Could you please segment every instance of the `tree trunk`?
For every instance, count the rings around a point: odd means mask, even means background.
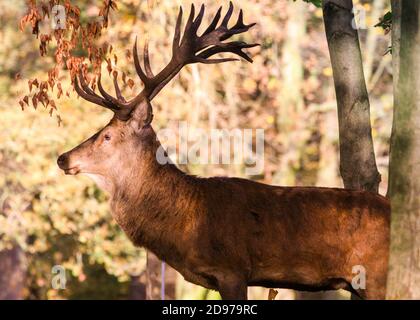
[[[362,189],[374,192],[378,192],[380,180],[380,175],[377,169],[371,132],[370,115],[370,105],[364,77],[362,60],[357,29],[353,27],[352,0],[323,0],[323,14],[333,73],[336,94],[338,113],[340,148],[340,172],[344,183],[344,187],[350,189]]]
[[[420,175],[420,77],[420,1],[401,0],[401,29],[399,73],[394,110],[393,129],[391,138],[390,173],[388,193],[390,197],[392,210],[391,229],[391,245],[387,293],[387,297],[391,299],[420,299]]]
[[[165,264],[162,270],[162,262],[152,253],[148,251],[147,254],[146,279],[146,299],[149,300],[174,300],[176,297],[175,293],[176,285],[176,271],[169,266],[170,265]],[[164,271],[164,286],[162,286],[162,271]],[[162,291],[163,287],[165,293],[163,297]]]
[[[401,28],[401,0],[391,0],[392,14],[392,58],[393,80],[393,89],[394,105],[395,107],[398,103],[397,97],[399,76],[400,62],[400,50]]]
[[[160,275],[161,261],[151,252],[147,251],[146,280],[146,300],[157,300],[161,299],[160,290],[161,292],[161,282]]]
[[[284,33],[284,41],[282,49],[282,56],[281,75],[282,87],[278,94],[277,100],[278,107],[277,116],[278,130],[289,133],[282,138],[282,147],[284,151],[279,160],[279,170],[275,175],[273,183],[281,185],[297,185],[295,170],[299,163],[302,149],[308,137],[307,131],[302,128],[307,124],[301,117],[303,111],[304,103],[302,92],[304,76],[304,69],[301,54],[301,48],[303,44],[306,31],[307,4],[302,1],[287,1],[286,7],[287,13],[287,21]]]
[[[131,300],[146,300],[147,296],[146,295],[146,274],[144,271],[141,275],[137,276],[131,276],[130,282],[129,293],[129,297],[127,297]]]
[[[0,251],[0,300],[19,300],[24,298],[24,292],[26,285],[26,274],[27,268],[25,255],[23,251],[19,246],[15,245],[13,248],[6,250]]]
[[[368,84],[368,88],[371,81],[373,71],[374,57],[376,53],[378,33],[377,28],[369,27],[367,31],[365,55],[365,60],[364,67],[366,83]],[[374,22],[378,21],[382,14],[385,0],[373,0],[373,5],[372,10],[370,14],[370,20]]]

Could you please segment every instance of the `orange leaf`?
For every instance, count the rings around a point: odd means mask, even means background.
[[[57,90],[58,88],[57,99],[58,99],[62,96],[63,92],[62,88],[61,83],[57,83]]]
[[[107,70],[109,73],[110,75],[112,71],[111,59],[110,61],[110,59],[106,59],[107,65]]]
[[[132,79],[128,79],[127,83],[130,88],[132,89],[134,86],[134,81]]]
[[[32,103],[35,110],[37,109],[38,101],[37,97],[35,94],[32,98]]]
[[[127,49],[126,52],[126,58],[129,60],[131,60],[131,51]]]
[[[50,101],[50,105],[52,109],[56,109],[57,111],[57,108],[54,100],[50,100],[49,103]]]
[[[57,121],[59,128],[61,126],[62,120],[60,116],[60,115],[57,114],[56,117],[57,117]]]

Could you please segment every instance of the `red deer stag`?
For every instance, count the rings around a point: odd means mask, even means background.
[[[193,5],[181,39],[182,7],[177,18],[170,62],[156,75],[152,74],[147,46],[144,50],[144,71],[139,61],[136,42],[133,51],[135,68],[145,88],[131,101],[125,100],[114,77],[115,98],[103,89],[99,76],[98,82],[99,95],[87,85],[81,66],[74,80],[75,91],[84,99],[113,111],[114,115],[108,125],[77,147],[61,155],[57,161],[60,168],[67,174],[85,173],[94,179],[98,185],[110,193],[112,215],[134,244],[147,248],[182,274],[188,281],[220,292],[223,299],[247,299],[247,286],[260,286],[311,291],[344,288],[363,298],[385,298],[385,292],[388,252],[390,205],[384,197],[369,192],[330,188],[272,186],[244,179],[223,177],[199,178],[182,173],[174,164],[159,164],[155,154],[161,146],[151,125],[153,116],[150,102],[167,83],[187,64],[198,63],[210,64],[235,60],[231,58],[208,59],[216,53],[233,53],[251,62],[251,58],[242,50],[256,45],[238,41],[222,42],[235,35],[248,31],[254,24],[244,24],[242,10],[234,27],[227,27],[234,8],[231,4],[220,25],[221,7],[203,34],[198,37],[197,32],[204,14],[204,5],[196,17]],[[366,272],[366,288],[354,288],[351,281],[355,277],[354,266],[362,266]]]

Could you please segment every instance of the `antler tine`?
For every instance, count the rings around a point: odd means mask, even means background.
[[[243,19],[243,11],[241,8],[240,10],[237,21],[234,27],[232,28],[243,28],[248,26],[244,24]],[[251,25],[255,25],[255,23],[253,24],[249,24]]]
[[[193,3],[191,5],[190,14],[187,20],[187,22],[184,29],[184,33],[183,37],[181,41],[181,44],[188,40],[188,35],[190,35],[190,32],[191,28],[195,15],[195,7]]]
[[[209,59],[200,57],[196,57],[195,61],[199,63],[208,64],[215,64],[234,61],[239,61],[239,59],[233,58],[225,58]]]
[[[137,47],[137,38],[136,36],[135,41],[133,48],[133,52],[135,68],[137,73],[144,85],[144,90],[131,100],[125,103],[124,105],[129,108],[133,108],[145,97],[150,97],[155,86],[155,80],[157,77],[153,75],[150,64],[149,54],[148,47],[148,41],[145,42],[144,51],[144,56],[143,58],[145,66],[146,74],[143,70],[140,63]]]
[[[91,95],[96,96],[99,98],[102,98],[96,95],[96,94],[89,86],[86,82],[84,78],[84,76],[83,71],[81,66],[80,65],[78,72],[78,74],[79,80],[83,90],[87,93]]]
[[[80,96],[84,99],[93,103],[106,107],[109,107],[105,105],[104,105],[103,101],[98,97],[92,96],[90,95],[80,88],[79,83],[78,77],[76,76],[75,75],[73,79],[74,85],[74,87],[78,95]]]
[[[198,14],[196,18],[193,22],[191,28],[191,33],[194,35],[196,35],[197,31],[200,26],[204,15],[205,9],[204,4],[202,4],[200,8],[199,14]]]
[[[206,35],[211,32],[215,30],[218,22],[219,21],[221,16],[222,6],[220,6],[215,16],[212,21],[208,27],[204,32],[202,35],[202,36]]]
[[[218,46],[214,46],[203,51],[196,57],[204,60],[215,54],[222,52],[230,52],[240,56],[252,64],[253,60],[246,53],[242,51],[242,49],[255,47],[260,45],[258,44],[248,44],[244,42],[238,41],[232,41],[234,42],[229,42]],[[226,59],[215,59],[210,59],[211,61],[216,61],[225,62]],[[201,59],[200,62],[204,62]],[[213,62],[211,63],[217,63]],[[238,59],[233,59],[236,60]]]
[[[225,35],[223,35],[220,37],[220,41],[223,41],[233,36],[233,35],[243,33],[247,31],[257,23],[252,23],[248,25],[245,25],[243,22],[243,12],[244,11],[240,10],[237,21],[233,27],[229,29],[227,29]]]
[[[117,71],[114,71],[113,74],[113,82],[117,99],[123,103],[127,102],[126,101],[122,94],[117,80],[118,76],[118,75]]]
[[[181,30],[180,32],[182,20],[183,10],[181,6],[179,12],[177,19],[175,29],[173,40],[172,49],[172,55],[177,50],[180,44],[181,32]]]
[[[143,83],[145,84],[147,83],[149,79],[145,73],[144,72],[140,64],[137,48],[137,36],[133,47],[133,52],[135,68],[138,75]]]
[[[147,77],[152,78],[154,77],[154,75],[151,68],[149,56],[148,43],[148,39],[146,39],[144,46],[144,64]]]
[[[98,76],[97,85],[99,90],[101,94],[105,99],[110,101],[116,106],[118,106],[119,102],[118,100],[106,92],[103,87],[101,81],[101,75]],[[115,108],[116,110],[120,108]]]
[[[225,27],[226,29],[228,25],[228,23],[233,12],[233,4],[230,0],[229,5],[229,7],[227,12],[223,20],[222,21],[221,26]]]

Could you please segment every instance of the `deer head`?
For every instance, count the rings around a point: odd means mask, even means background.
[[[144,69],[140,63],[137,48],[137,38],[133,48],[133,53],[135,68],[140,79],[144,85],[143,90],[132,99],[128,101],[123,97],[116,77],[114,77],[115,97],[106,92],[103,87],[99,75],[97,83],[100,95],[90,88],[86,82],[82,64],[79,68],[78,73],[73,79],[74,87],[79,96],[88,101],[113,111],[114,115],[109,124],[77,147],[59,156],[57,162],[59,167],[67,174],[73,174],[84,173],[89,175],[105,189],[109,189],[115,178],[121,175],[121,167],[130,168],[133,164],[151,157],[160,145],[151,126],[153,115],[152,107],[150,102],[171,79],[186,65],[196,63],[211,64],[238,60],[234,58],[209,58],[217,53],[232,53],[252,62],[252,60],[242,49],[254,47],[259,44],[249,44],[239,41],[223,42],[234,35],[246,32],[255,24],[244,24],[242,9],[235,25],[229,28],[228,23],[233,11],[233,6],[230,2],[229,9],[218,27],[221,16],[221,6],[218,10],[212,21],[205,31],[198,37],[197,32],[204,15],[204,4],[196,17],[193,4],[182,36],[181,38],[181,28],[183,11],[180,9],[176,24],[172,47],[172,57],[168,65],[155,75],[152,71],[150,64],[148,47],[146,42],[143,55]]]

